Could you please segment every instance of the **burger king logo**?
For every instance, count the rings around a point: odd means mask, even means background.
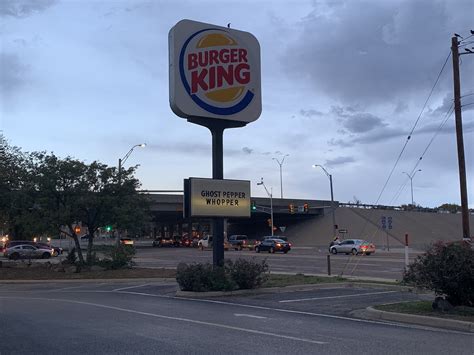
[[[253,84],[254,84],[251,55],[247,47],[228,31],[218,28],[204,28],[193,33],[186,39],[179,53],[179,75],[185,90],[194,103],[204,110],[215,115],[232,115],[240,112],[250,105],[255,96]]]

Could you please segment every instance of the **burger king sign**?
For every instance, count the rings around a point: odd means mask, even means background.
[[[183,118],[196,117],[202,117],[244,122],[253,122],[261,115],[260,63],[260,47],[256,38],[250,33],[188,20],[181,20],[169,32],[170,82],[170,105],[175,114]]]

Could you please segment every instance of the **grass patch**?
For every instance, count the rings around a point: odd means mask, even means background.
[[[456,307],[451,311],[447,312],[437,311],[432,309],[432,301],[414,301],[412,302],[405,302],[393,304],[381,305],[376,306],[373,308],[383,311],[401,313],[419,315],[435,317],[440,318],[460,320],[465,321],[474,322],[474,307]]]
[[[270,274],[268,280],[261,287],[281,287],[295,285],[312,284],[329,283],[333,283],[344,282],[348,280],[340,277],[330,277],[310,276],[302,274],[291,275],[275,274]]]

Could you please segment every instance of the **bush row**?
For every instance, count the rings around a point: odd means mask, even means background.
[[[230,291],[240,289],[253,289],[262,285],[268,279],[268,265],[264,259],[262,262],[256,262],[243,259],[238,259],[234,262],[228,259],[223,266],[214,268],[212,264],[208,263],[198,263],[190,264],[180,263],[178,266],[176,279],[181,290],[186,291],[202,292],[209,291]]]

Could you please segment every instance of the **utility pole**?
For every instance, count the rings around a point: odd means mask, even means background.
[[[452,52],[453,70],[454,98],[454,106],[458,157],[459,173],[460,185],[461,203],[462,221],[463,239],[470,239],[469,217],[467,191],[467,185],[465,161],[462,124],[461,97],[460,82],[459,59],[459,44],[457,36],[453,36],[451,48]]]

